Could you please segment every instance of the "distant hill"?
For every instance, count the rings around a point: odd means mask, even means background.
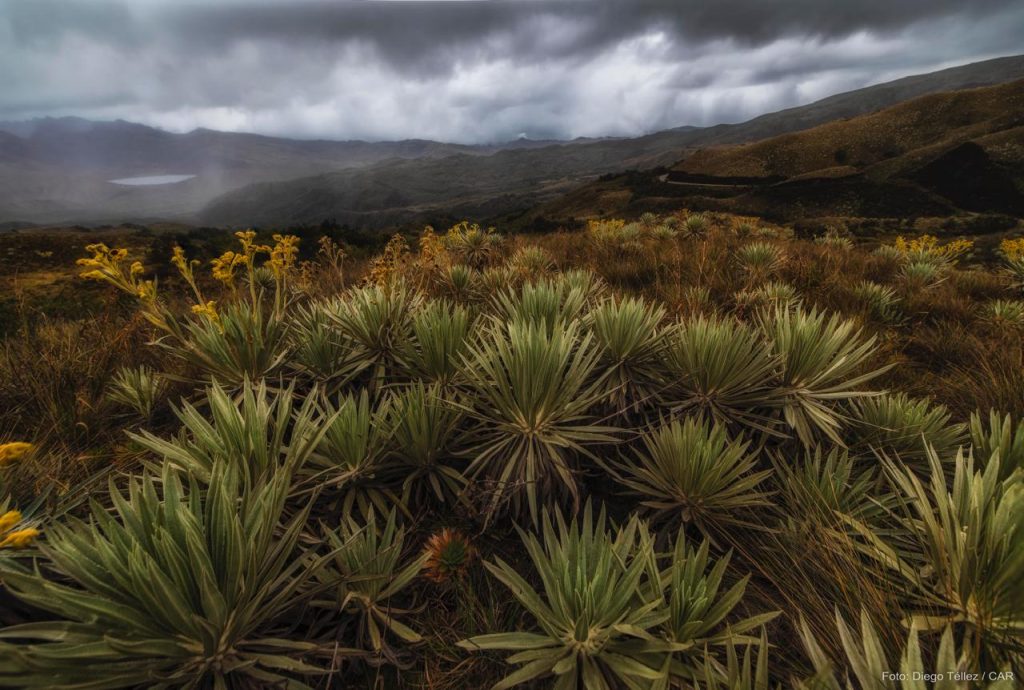
[[[701,146],[749,142],[806,129],[838,119],[850,118],[880,110],[904,101],[935,93],[968,89],[1010,82],[1024,78],[1024,55],[993,59],[920,75],[916,75],[828,97],[806,106],[787,109],[757,117],[740,125],[722,127],[717,135],[712,133],[716,128],[709,128],[702,140]]]
[[[292,174],[313,168],[355,167],[394,158],[436,157],[464,153],[488,154],[504,146],[471,146],[441,143],[427,140],[411,140],[388,142],[301,140],[242,133],[222,132],[200,128],[184,134],[173,133],[127,121],[96,122],[74,118],[43,118],[23,123],[0,123],[0,132],[19,134],[34,160],[40,163],[59,164],[73,170],[101,172],[125,177],[164,173],[168,170],[185,170],[195,173],[211,170],[230,173],[243,172],[254,173],[272,166],[285,166],[284,174]],[[507,146],[517,147],[546,145],[527,141],[510,142]]]
[[[873,111],[923,94],[1024,77],[1024,56],[994,60],[913,77],[827,98],[814,104],[766,115],[742,124],[699,128],[680,128],[633,139],[604,140],[568,147],[559,145],[522,151],[502,151],[486,157],[458,157],[392,162],[364,169],[330,173],[286,182],[258,185],[228,193],[205,208],[200,217],[209,224],[269,224],[289,222],[314,222],[328,216],[352,223],[387,224],[445,210],[454,215],[485,217],[511,213],[564,195],[588,179],[620,171],[673,165],[682,154],[709,145],[750,141]]]
[[[662,143],[660,137],[573,145],[557,145],[538,149],[502,151],[488,156],[459,155],[442,158],[392,161],[364,168],[334,172],[282,182],[251,185],[220,197],[201,211],[200,218],[206,224],[263,225],[314,222],[327,218],[368,225],[385,225],[440,211],[464,217],[487,217],[534,204],[538,200],[566,192],[588,176],[630,167],[649,167],[670,163],[678,154],[678,145]]]
[[[680,171],[709,176],[731,176],[755,179],[773,177],[788,178],[839,169],[862,171],[882,162],[905,157],[927,147],[944,147],[1024,124],[1024,79],[1004,85],[929,95],[867,115],[851,119],[835,121],[796,133],[780,136],[741,146],[708,148],[689,156],[673,169]],[[893,164],[886,168],[892,173]]]
[[[464,154],[485,155],[501,150],[502,146],[468,146],[421,140],[390,142],[300,140],[198,129],[182,135],[124,121],[93,122],[76,118],[45,118],[23,123],[0,123],[0,220],[16,217],[45,222],[144,220],[159,218],[192,218],[203,205],[227,191],[258,182],[290,179],[325,171],[365,166],[388,160],[439,157]],[[158,187],[130,188],[111,184],[108,180],[164,174],[195,174],[190,182]],[[517,148],[546,145],[538,142],[518,141],[508,144]]]
[[[41,119],[28,122],[0,123],[0,221],[16,219],[42,223],[106,222],[167,220],[243,225],[318,221],[328,217],[376,226],[443,209],[462,214],[491,215],[524,208],[558,196],[597,176],[629,169],[672,165],[683,156],[709,146],[749,142],[865,113],[924,94],[1024,78],[1024,55],[977,63],[858,90],[741,123],[704,128],[682,127],[631,139],[584,139],[567,142],[519,140],[498,145],[472,146],[420,140],[389,142],[302,140],[204,130],[178,134],[124,121],[93,122],[77,118]],[[113,179],[170,174],[196,175],[185,183],[151,187],[125,187],[109,183]]]
[[[1008,84],[925,96],[869,115],[839,121],[746,145],[705,149],[690,156],[674,167],[668,179],[679,183],[695,182],[694,188],[745,177],[747,184],[737,184],[738,196],[751,200],[777,200],[779,204],[789,203],[799,194],[801,203],[822,206],[854,204],[845,211],[866,215],[915,212],[915,204],[924,212],[943,208],[1024,215],[1024,79]],[[859,203],[852,199],[854,192],[862,198]],[[766,185],[748,184],[761,179]]]
[[[621,213],[656,208],[663,203],[762,215],[781,220],[828,216],[889,217],[945,216],[966,212],[1024,216],[1024,79],[1006,84],[923,96],[876,112],[746,144],[709,147],[690,154],[663,175],[622,175],[582,187],[531,212],[535,218],[587,217],[602,209]]]

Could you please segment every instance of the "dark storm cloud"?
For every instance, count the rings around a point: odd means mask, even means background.
[[[717,0],[619,0],[345,1],[229,0],[202,2],[159,0],[0,0],[0,117],[54,114],[125,117],[177,128],[203,126],[319,136],[385,138],[420,136],[467,141],[501,139],[521,132],[562,136],[639,133],[661,127],[739,119],[895,76],[1021,50],[1024,5],[1017,0]]]
[[[447,56],[452,59],[492,57],[496,52],[511,52],[525,59],[585,56],[629,37],[653,30],[668,31],[681,40],[700,42],[727,37],[752,46],[793,34],[833,38],[864,30],[886,32],[932,18],[955,14],[967,20],[1020,4],[1015,0],[848,0],[837,2],[814,0],[483,0],[477,2],[406,0],[375,2],[369,0],[246,2],[235,0],[202,3],[156,2],[115,3],[104,0],[8,0],[16,35],[35,38],[57,36],[64,32],[78,32],[137,45],[146,33],[168,32],[180,45],[202,50],[216,50],[226,42],[244,40],[326,41],[331,42],[357,41],[375,44],[381,56],[398,66],[422,67],[425,56]],[[574,29],[552,37],[544,31],[544,22],[552,20],[574,25]],[[489,43],[487,39],[497,35],[511,40]]]

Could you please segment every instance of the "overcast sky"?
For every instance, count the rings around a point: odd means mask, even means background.
[[[138,121],[176,131],[202,127],[302,137],[396,139],[419,137],[458,142],[498,142],[522,135],[539,138],[640,134],[675,126],[733,122],[869,84],[997,56],[1024,52],[1024,0],[451,0],[447,1],[339,0],[0,0],[0,120],[65,115]]]

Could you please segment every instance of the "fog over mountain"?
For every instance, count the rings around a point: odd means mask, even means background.
[[[448,0],[0,0],[0,222],[52,223],[171,219],[187,222],[315,222],[326,215],[377,224],[443,207],[480,215],[529,205],[603,174],[675,163],[696,148],[753,141],[873,111],[928,93],[1010,81],[1024,76],[1020,36],[1024,36],[1024,5],[1018,0],[772,0]]]
[[[712,3],[685,0],[469,0],[459,2],[322,0],[0,0],[0,121],[71,115],[97,120],[125,119],[184,133],[198,127],[306,138],[393,140],[419,138],[472,144],[508,141],[524,133],[532,139],[639,135],[678,126],[733,122],[887,80],[1020,51],[1024,25],[1024,5],[1017,0],[843,0],[825,3],[814,0],[722,0]]]
[[[1024,56],[997,59],[911,77],[829,97],[812,104],[763,115],[741,124],[674,128],[636,138],[576,139],[568,142],[518,139],[496,145],[463,145],[416,139],[388,142],[301,140],[200,129],[178,134],[123,120],[98,122],[77,118],[45,118],[0,123],[0,221],[13,228],[20,222],[62,223],[170,220],[234,225],[316,223],[328,217],[374,227],[434,213],[455,213],[481,218],[529,207],[603,174],[671,165],[699,148],[755,141],[870,112],[927,94],[1024,79]]]

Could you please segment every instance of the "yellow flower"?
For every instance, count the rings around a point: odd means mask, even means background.
[[[951,257],[955,257],[965,253],[971,249],[974,243],[973,240],[962,239],[958,239],[944,245],[940,251],[945,255]]]
[[[156,289],[154,281],[143,281],[137,284],[137,295],[145,301],[151,301],[155,299],[156,295]]]
[[[226,251],[219,257],[212,260],[212,274],[215,279],[225,284],[225,286],[232,287],[234,282],[234,275],[236,267],[247,264],[249,259],[245,254],[236,253],[233,251]]]
[[[174,246],[171,260],[172,264],[176,266],[179,272],[193,292],[194,295],[199,302],[203,302],[204,298],[200,289],[195,279],[194,268],[201,263],[198,259],[188,260],[184,250],[178,245]]]
[[[297,236],[289,235],[283,236],[279,234],[274,234],[273,238],[276,244],[270,250],[270,266],[276,278],[280,278],[287,274],[293,267],[298,253],[298,244],[300,240]]]
[[[174,246],[171,261],[185,278],[191,282],[193,278],[193,269],[201,263],[198,259],[188,260],[184,250],[178,245]]]
[[[76,261],[77,265],[90,269],[80,273],[80,277],[87,279],[103,281],[108,283],[125,292],[148,299],[155,297],[155,285],[151,284],[144,289],[139,280],[145,269],[141,262],[135,261],[128,266],[124,266],[129,250],[122,248],[111,249],[102,243],[87,245],[87,250],[93,254],[91,257],[81,258]]]
[[[385,285],[393,278],[404,265],[409,253],[409,247],[402,235],[396,233],[388,242],[382,254],[376,257],[371,261],[370,272],[366,279],[367,284]]]
[[[0,446],[0,467],[6,466],[18,461],[32,450],[34,446],[30,443],[24,442],[10,442]]]
[[[972,240],[962,239],[957,239],[949,242],[944,245],[939,244],[938,238],[932,235],[926,234],[908,240],[902,236],[897,237],[894,243],[895,250],[913,260],[939,259],[950,263],[970,250],[974,244]]]
[[[588,233],[592,239],[599,243],[613,245],[619,242],[621,238],[621,231],[627,225],[624,219],[593,219],[588,221]]]
[[[187,272],[188,268],[188,263],[183,249],[176,244],[173,248],[171,261],[183,274]]]
[[[251,230],[239,231],[235,233],[235,237],[239,239],[244,250],[246,250],[252,245],[256,235],[255,231]]]
[[[239,231],[234,234],[240,241],[242,249],[242,254],[246,257],[246,261],[249,262],[251,267],[256,267],[252,262],[253,257],[259,253],[271,253],[272,248],[268,246],[255,244],[256,233],[251,229],[246,231]]]
[[[23,515],[17,510],[12,510],[0,515],[0,534],[6,533],[21,521]]]
[[[612,232],[620,229],[625,226],[625,220],[621,219],[592,219],[588,221],[588,232],[595,234],[600,234],[604,232]]]
[[[1004,239],[1000,244],[1000,250],[1009,260],[1016,261],[1024,259],[1024,237],[1013,239]]]
[[[8,548],[19,549],[28,547],[41,534],[39,530],[32,528],[27,528],[17,531],[9,532],[0,543],[0,548]]]
[[[216,305],[214,301],[209,301],[204,304],[199,304],[193,305],[191,309],[194,314],[204,316],[215,322],[219,322],[219,316],[216,309]]]
[[[108,276],[100,270],[92,270],[80,273],[80,277],[87,279],[104,281],[108,279]]]

